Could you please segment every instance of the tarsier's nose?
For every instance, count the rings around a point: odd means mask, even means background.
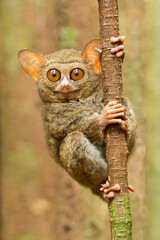
[[[68,89],[70,85],[70,84],[67,78],[65,76],[60,84],[61,89],[63,90],[64,89]]]

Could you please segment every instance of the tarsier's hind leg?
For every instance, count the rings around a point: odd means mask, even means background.
[[[96,147],[88,140],[84,134],[78,131],[76,131],[67,135],[60,145],[60,157],[65,169],[66,169],[69,174],[77,181],[82,184],[89,187],[94,191],[99,190],[99,188],[100,184],[104,182],[107,178],[107,165],[105,160],[101,155],[100,151],[98,151]]]

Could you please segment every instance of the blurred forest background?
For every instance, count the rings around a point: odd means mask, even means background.
[[[46,144],[40,110],[40,101],[35,83],[20,67],[17,60],[17,52],[23,48],[32,48],[44,54],[63,48],[74,48],[82,50],[88,41],[99,36],[98,4],[96,0],[76,0],[72,1],[66,0],[0,0],[0,30],[1,36],[0,40],[1,62],[0,70],[1,86],[1,219],[1,240],[103,240],[110,239],[107,205],[97,197],[92,195],[90,191],[80,186],[69,177],[65,171],[55,164],[49,155]],[[121,35],[126,35],[125,47],[126,51],[126,57],[123,65],[124,85],[124,94],[130,98],[135,109],[138,127],[136,146],[129,162],[129,183],[135,187],[135,193],[130,193],[133,222],[133,240],[160,240],[160,184],[160,164],[159,160],[160,150],[159,142],[160,130],[159,120],[160,114],[159,104],[160,100],[160,83],[159,79],[160,71],[160,50],[159,46],[160,36],[160,0],[140,0],[119,0],[120,24]]]

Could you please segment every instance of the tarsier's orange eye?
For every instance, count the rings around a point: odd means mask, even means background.
[[[60,71],[54,68],[55,69],[50,69],[47,73],[47,77],[50,81],[54,82],[59,80],[61,78],[61,74]]]
[[[81,80],[84,76],[84,70],[83,70],[79,68],[75,68],[71,71],[70,76],[70,78],[75,81]]]

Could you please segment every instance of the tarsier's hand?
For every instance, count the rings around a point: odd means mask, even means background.
[[[117,102],[115,101],[110,101],[103,109],[101,115],[99,118],[99,125],[105,127],[109,126],[107,125],[118,123],[122,129],[126,132],[126,135],[128,135],[128,129],[129,127],[127,121],[126,123],[127,118],[127,114],[126,112],[127,108],[121,104],[117,104]]]
[[[118,45],[118,46],[111,49],[111,53],[116,54],[117,57],[122,57],[122,61],[123,60],[125,55],[124,46],[123,44],[125,39],[125,36],[121,36],[117,37],[111,37],[110,42],[113,43],[120,43],[120,45]]]

